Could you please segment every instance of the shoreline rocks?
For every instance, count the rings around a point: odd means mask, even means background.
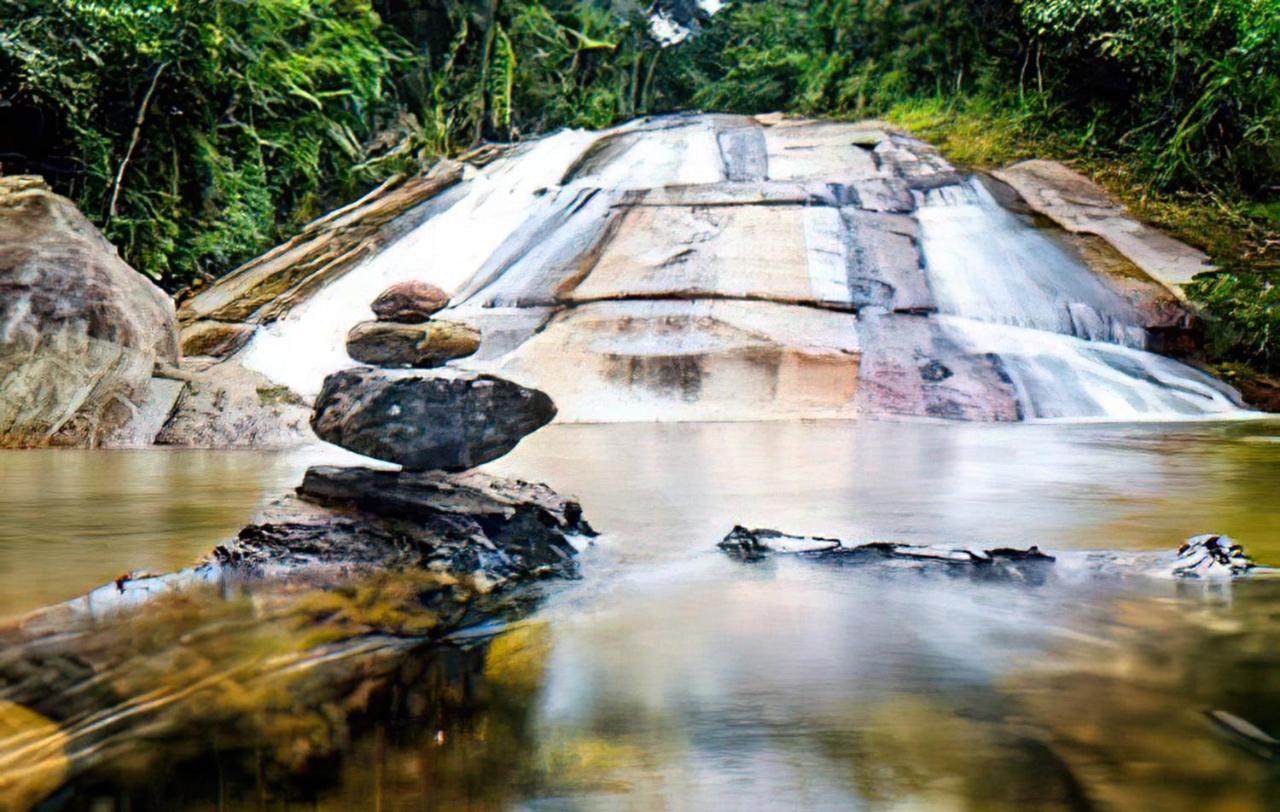
[[[924,573],[941,573],[949,575],[964,575],[981,580],[1017,581],[1039,586],[1046,581],[1056,558],[1041,551],[1035,546],[1025,549],[1003,548],[982,549],[916,545],[877,541],[847,547],[839,539],[796,536],[769,529],[750,529],[736,525],[717,546],[730,556],[749,563],[762,561],[774,554],[792,555],[842,566],[878,565]]]
[[[907,544],[877,541],[849,546],[834,538],[797,536],[770,529],[751,529],[736,525],[717,545],[723,552],[744,563],[757,563],[779,554],[844,566],[877,565],[893,569],[904,569],[925,574],[967,575],[980,580],[1010,580],[1042,585],[1059,559],[1071,559],[1068,570],[1100,576],[1142,576],[1180,580],[1233,579],[1249,575],[1278,575],[1280,569],[1258,566],[1232,537],[1208,533],[1187,539],[1172,556],[1161,553],[1081,550],[1054,555],[1047,554],[1034,545],[1028,548],[981,548]]]
[[[0,177],[0,446],[95,446],[127,427],[147,399],[155,364],[177,365],[180,357],[174,305],[166,294],[121,259],[116,250],[71,201],[53,193],[40,177]]]

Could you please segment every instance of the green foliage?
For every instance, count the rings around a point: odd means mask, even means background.
[[[439,157],[485,140],[505,140],[562,126],[604,126],[648,108],[658,53],[641,19],[622,16],[589,0],[134,0],[0,0],[0,157],[4,170],[43,173],[99,224],[131,264],[171,286],[218,275],[296,231],[303,223],[397,171],[415,171]]]
[[[1209,334],[1211,356],[1220,359],[1237,359],[1247,361],[1266,371],[1280,372],[1280,352],[1277,347],[1280,337],[1280,287],[1258,274],[1228,274],[1209,275],[1195,281],[1188,292],[1214,317]]]
[[[1251,191],[1280,183],[1280,3],[1267,0],[1025,0],[1021,14],[1036,52],[1040,74],[1048,73],[1050,86],[1077,110],[1093,115],[1102,127],[1104,140],[1129,145],[1149,159],[1156,184],[1166,186],[1204,181],[1229,182]]]
[[[100,0],[54,0],[0,5],[0,93],[14,104],[36,107],[55,123],[53,150],[64,150],[77,169],[60,184],[96,220],[132,264],[158,278],[174,281],[219,272],[266,247],[318,212],[321,201],[348,195],[362,179],[348,171],[374,126],[395,54],[380,40],[377,16],[361,0],[231,0],[123,2]]]

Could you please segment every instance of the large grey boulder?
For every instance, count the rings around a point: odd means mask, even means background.
[[[360,454],[400,464],[410,471],[440,470],[462,471],[501,457],[515,447],[522,438],[552,421],[557,409],[546,394],[494,376],[465,371],[442,372],[429,375],[405,375],[374,369],[346,369],[327,377],[316,401],[311,425],[321,439]]]
[[[126,264],[113,247],[72,202],[51,192],[39,177],[0,177],[0,446],[95,445],[131,420],[147,397],[150,380],[157,361],[175,365],[180,358],[174,306],[166,294]]]

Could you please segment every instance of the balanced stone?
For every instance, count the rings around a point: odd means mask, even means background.
[[[445,308],[449,302],[449,296],[437,286],[422,281],[412,280],[395,284],[384,291],[374,300],[371,306],[379,321],[410,323],[421,323],[426,321],[437,312]]]
[[[347,335],[347,353],[354,359],[363,363],[387,367],[432,368],[452,360],[473,355],[480,346],[481,334],[477,329],[463,323],[448,321],[432,321],[425,324],[414,324],[378,321],[359,322]]]
[[[546,394],[494,376],[467,371],[453,371],[408,375],[368,368],[345,369],[327,377],[317,398],[311,425],[321,439],[360,454],[400,464],[410,471],[437,470],[462,471],[501,457],[515,447],[522,438],[552,421],[557,409]]]

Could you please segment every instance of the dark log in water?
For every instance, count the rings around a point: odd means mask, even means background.
[[[774,554],[791,555],[847,566],[879,566],[925,573],[939,573],[983,579],[1016,580],[1043,584],[1059,556],[1046,554],[1034,545],[1027,548],[990,548],[920,545],[878,541],[849,546],[834,538],[797,536],[770,529],[750,529],[736,525],[718,545],[721,550],[745,562],[759,562]],[[1189,579],[1274,574],[1280,571],[1257,566],[1234,539],[1220,534],[1203,534],[1189,539],[1179,547],[1175,556],[1137,553],[1075,553],[1100,575],[1146,575]]]

